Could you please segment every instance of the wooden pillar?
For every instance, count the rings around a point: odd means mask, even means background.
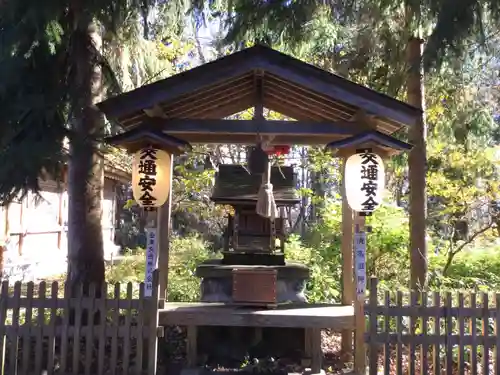
[[[158,230],[157,234],[158,238],[158,258],[159,280],[159,286],[160,300],[167,301],[168,297],[167,293],[168,291],[168,281],[169,259],[170,240],[171,220],[172,198],[172,179],[174,162],[174,157],[172,154],[171,159],[171,164],[170,168],[171,172],[170,179],[170,192],[166,203],[158,209]]]
[[[352,305],[355,293],[353,275],[353,213],[347,202],[345,191],[345,164],[346,158],[344,158],[342,166],[342,236],[341,240],[342,262],[342,305]],[[343,330],[341,334],[341,352],[345,359],[349,359],[352,355],[353,341],[353,330]]]
[[[355,374],[360,375],[366,373],[366,353],[364,337],[366,328],[364,312],[365,297],[364,299],[364,292],[362,297],[356,296],[354,300],[355,327],[354,340],[355,355],[354,356],[354,366]],[[362,233],[365,229],[365,217],[358,214],[356,214],[354,223],[356,233]],[[366,261],[365,266],[366,268]]]
[[[159,278],[159,272],[156,270],[153,274],[153,287],[152,296],[147,299],[147,309],[145,318],[145,322],[149,333],[147,338],[148,346],[148,366],[147,375],[157,375],[158,347],[158,337],[163,336],[163,334],[158,334],[160,333],[158,325],[159,289],[158,290]],[[150,223],[156,223],[156,215],[154,214],[155,220]]]

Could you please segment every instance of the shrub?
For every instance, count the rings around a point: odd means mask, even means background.
[[[500,290],[500,247],[494,247],[489,249],[473,249],[475,250],[460,253],[455,257],[446,277],[442,276],[442,271],[446,262],[446,255],[435,255],[430,257],[429,270],[430,278],[429,283],[431,288],[456,289],[463,289],[479,291],[496,291]]]
[[[217,255],[210,252],[208,244],[197,236],[190,236],[182,238],[177,236],[172,236],[170,245],[168,291],[168,295],[169,301],[177,302],[184,301],[195,301],[199,299],[200,285],[200,280],[195,275],[195,270],[197,265],[210,257],[214,257]],[[108,267],[106,278],[108,282],[113,283],[118,282],[124,284],[130,282],[139,283],[144,281],[145,271],[145,251],[142,249],[136,249],[133,255],[127,257],[118,264]]]
[[[291,237],[287,252],[287,259],[302,261],[311,268],[311,278],[307,288],[308,296],[312,302],[339,301],[341,294],[342,264],[341,247],[341,224],[342,220],[340,203],[334,202],[326,205],[323,217],[323,221],[311,228],[304,241],[306,245],[301,247],[297,237]],[[408,231],[408,220],[403,210],[396,207],[383,205],[372,216],[367,219],[367,225],[371,225],[371,232],[367,234],[367,276],[376,276],[385,284],[392,286],[403,285],[409,276]]]
[[[287,260],[300,262],[306,265],[310,268],[310,278],[307,285],[306,295],[309,302],[339,302],[341,294],[341,278],[340,253],[337,247],[327,247],[323,246],[315,247],[307,247],[301,244],[298,236],[291,236],[286,247],[286,256]]]

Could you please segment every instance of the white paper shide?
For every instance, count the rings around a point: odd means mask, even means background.
[[[157,266],[157,233],[156,228],[147,228],[146,231],[147,244],[146,249],[146,260],[145,283],[145,297],[152,297],[153,283],[153,274]]]
[[[354,238],[355,265],[356,294],[359,301],[365,298],[366,286],[366,232],[360,233],[355,233]]]

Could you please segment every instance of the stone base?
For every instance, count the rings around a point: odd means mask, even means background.
[[[209,362],[219,363],[223,360],[228,361],[227,366],[233,365],[239,366],[247,355],[257,358],[270,356],[276,358],[282,357],[295,358],[300,361],[304,353],[305,345],[305,330],[300,328],[267,328],[263,329],[248,327],[198,327],[198,352]],[[223,264],[222,260],[208,260],[199,265],[196,270],[196,275],[201,278],[201,302],[213,302],[232,303],[232,288],[233,276],[232,271],[236,268],[240,269],[249,268],[269,268],[277,271],[277,303],[306,303],[305,291],[306,283],[309,277],[309,268],[299,263],[288,262],[283,265],[231,265]]]
[[[249,265],[224,265],[220,259],[206,261],[199,265],[196,270],[196,275],[201,278],[201,302],[213,302],[232,303],[232,273],[233,269],[254,268],[254,267],[275,269],[277,272],[277,303],[285,303],[289,302],[296,303],[303,303],[307,302],[304,294],[307,280],[309,277],[309,270],[306,266],[299,263],[288,262],[284,265],[255,266]]]

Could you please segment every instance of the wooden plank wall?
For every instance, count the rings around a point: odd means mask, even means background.
[[[46,282],[9,285],[7,281],[1,284],[0,297],[0,374],[18,375],[63,374],[118,374],[137,375],[142,374],[155,375],[156,369],[158,294],[158,273],[155,271],[153,297],[144,299],[144,283],[135,286],[129,282],[124,290],[121,284],[109,285],[91,286],[85,295],[82,286],[71,294],[69,289],[55,282],[49,286]]]
[[[451,374],[491,375],[500,374],[500,294],[476,293],[442,293],[438,292],[408,293],[378,290],[377,279],[371,279],[370,302],[366,306],[369,327],[366,337],[368,352],[370,375],[382,374],[387,375],[419,374],[432,375]]]
[[[14,202],[6,208],[2,208],[0,224],[0,236],[10,237],[11,243],[8,250],[16,251],[20,255],[27,255],[31,252],[39,251],[39,248],[49,248],[66,250],[67,246],[67,231],[66,227],[68,211],[68,199],[66,191],[62,191],[55,182],[49,180],[41,183],[43,197],[45,201],[36,202],[31,194],[20,202]],[[114,241],[116,204],[115,181],[110,179],[105,179],[105,185],[103,195],[103,217],[102,221],[104,241]]]

